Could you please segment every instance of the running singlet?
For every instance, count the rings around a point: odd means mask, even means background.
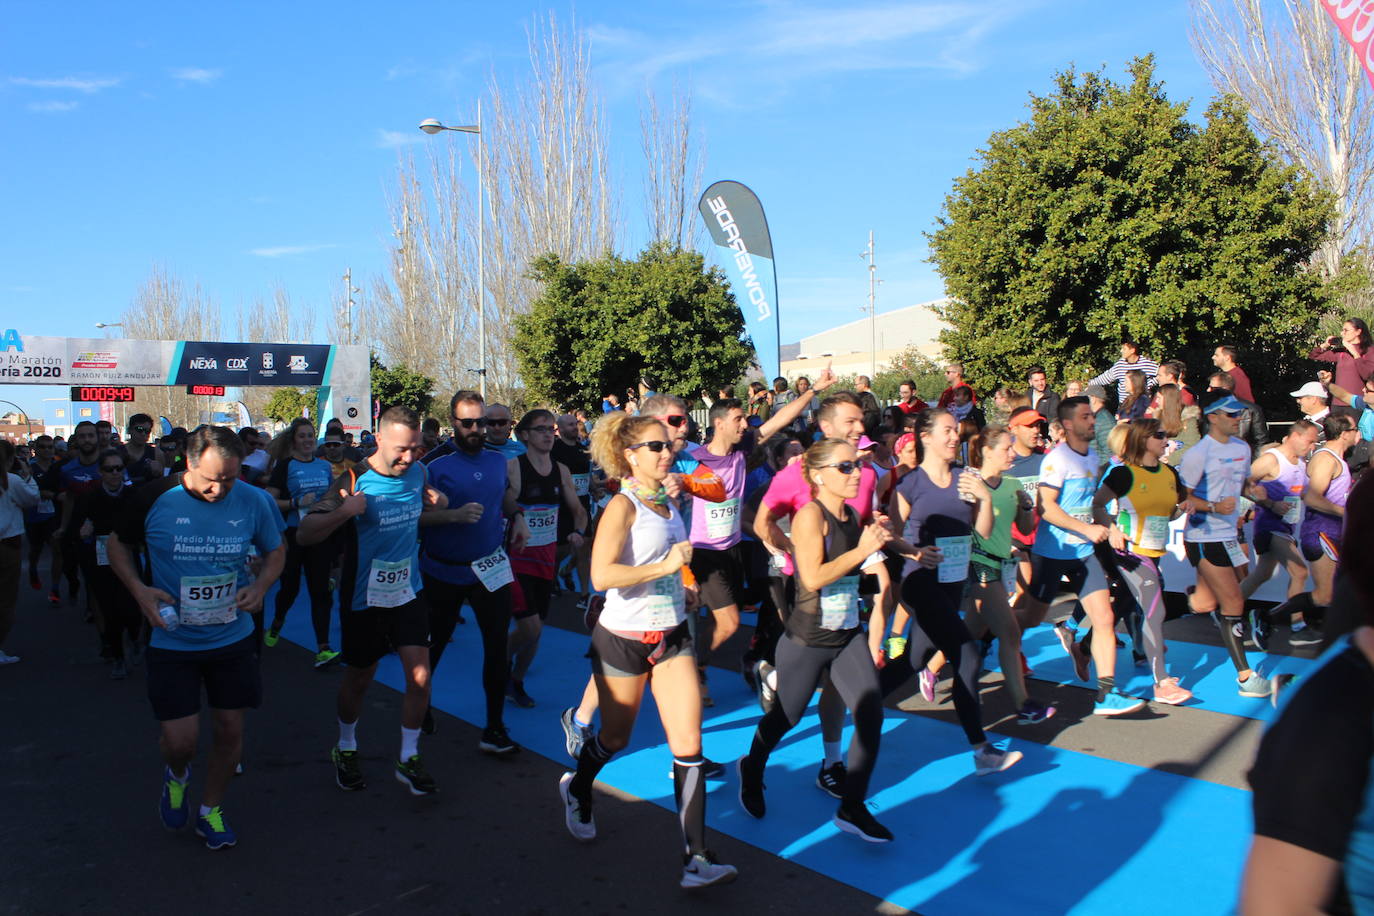
[[[1061,442],[1043,458],[1040,483],[1058,490],[1058,504],[1069,515],[1083,522],[1092,523],[1092,505],[1097,486],[1100,463],[1096,451],[1090,446],[1086,454],[1079,454],[1065,442]],[[1050,524],[1042,517],[1038,524],[1033,553],[1052,559],[1070,560],[1086,558],[1092,553],[1093,545],[1075,533]]]
[[[1038,503],[1038,486],[1044,457],[1044,453],[1038,450],[1027,456],[1014,455],[1011,468],[1004,474],[1004,478],[1011,477],[1029,497],[1033,508],[1033,524],[1038,525],[1039,520]],[[1013,527],[1012,534],[1013,541],[1018,545],[1031,547],[1036,539],[1034,526],[1029,534],[1024,534]]]
[[[266,555],[280,546],[284,527],[279,510],[263,490],[243,484],[233,485],[223,499],[212,503],[191,495],[181,486],[180,477],[169,477],[147,483],[130,494],[115,530],[120,541],[131,547],[145,547],[151,571],[150,585],[172,596],[182,624],[174,631],[153,627],[150,645],[156,648],[187,651],[217,648],[237,642],[253,633],[252,618],[233,606],[237,590],[250,584],[240,577],[251,547]]]
[[[724,456],[716,456],[703,446],[688,446],[689,455],[720,478],[725,486],[725,499],[719,502],[693,499],[691,507],[691,541],[694,547],[716,550],[726,550],[741,540],[740,513],[745,496],[746,468],[746,455],[743,451],[735,450]]]
[[[530,532],[530,539],[522,550],[509,553],[513,572],[552,580],[556,570],[557,536],[560,519],[559,509],[562,501],[561,466],[552,460],[550,471],[546,476],[537,473],[530,461],[528,452],[517,459],[520,473],[520,490],[516,501],[525,511],[525,520]]]
[[[318,498],[328,491],[331,478],[331,465],[323,459],[314,459],[304,462],[294,458],[289,458],[274,467],[267,485],[277,490],[283,499],[295,501],[307,496]],[[301,511],[294,507],[284,511],[288,528],[298,527]]]
[[[52,498],[44,498],[40,493],[39,501],[34,507],[24,510],[25,525],[41,524],[55,517],[56,509]],[[48,471],[43,471],[36,461],[30,461],[30,472],[33,479],[41,491],[48,490],[56,484],[50,474],[59,466],[51,464]]]
[[[1021,491],[1016,481],[1003,475],[997,487],[988,486],[992,494],[992,503],[994,515],[993,531],[986,540],[973,531],[973,561],[1000,571],[1000,565],[995,565],[992,560],[1004,560],[1010,558],[1012,551],[1012,528],[1019,509],[1019,495]]]
[[[897,487],[897,491],[906,501],[910,508],[903,536],[912,546],[923,547],[934,546],[942,550],[943,558],[936,572],[939,582],[955,582],[967,580],[971,553],[973,529],[971,523],[973,506],[963,501],[958,494],[958,483],[963,469],[951,467],[951,480],[947,487],[937,486],[923,468],[919,467],[904,477]],[[906,558],[903,577],[923,569],[914,559]]]
[[[1230,514],[1194,512],[1188,518],[1184,534],[1185,541],[1195,543],[1236,541],[1238,536],[1237,525],[1240,513],[1240,498],[1249,473],[1251,456],[1249,446],[1239,438],[1232,437],[1226,442],[1220,442],[1209,434],[1186,452],[1180,470],[1180,476],[1194,497],[1214,503],[1227,498],[1234,498],[1237,503]]]
[[[801,508],[813,500],[810,488],[803,478],[801,461],[796,461],[786,466],[773,477],[761,502],[778,518],[790,518]],[[877,483],[877,474],[871,467],[863,466],[860,472],[860,481],[858,494],[845,502],[858,513],[861,524],[867,524],[873,516],[873,499]],[[788,555],[782,572],[789,576],[795,572],[792,560]]]
[[[474,455],[457,448],[428,464],[429,484],[447,496],[449,509],[457,509],[471,502],[479,503],[483,510],[479,521],[469,524],[450,523],[425,526],[420,533],[422,550],[420,568],[424,574],[458,586],[479,582],[471,564],[502,551],[505,529],[503,503],[508,481],[507,459],[499,452],[485,448]]]
[[[1162,463],[1154,468],[1126,465],[1116,465],[1107,473],[1103,485],[1116,495],[1118,512],[1117,524],[1125,532],[1131,551],[1141,556],[1158,558],[1164,555],[1170,538],[1169,524],[1176,506],[1187,496],[1174,468]]]
[[[60,492],[67,494],[66,498],[73,501],[81,495],[92,491],[100,485],[99,459],[89,464],[82,464],[78,458],[72,457],[62,465],[58,471],[57,479]]]
[[[1301,495],[1307,483],[1306,461],[1299,459],[1291,462],[1280,449],[1271,449],[1268,453],[1276,460],[1279,470],[1277,477],[1260,483],[1266,492],[1266,498],[1275,505],[1275,511],[1262,504],[1256,505],[1255,533],[1272,532],[1293,540],[1304,513]]]
[[[366,510],[340,529],[345,532],[340,584],[340,609],[350,611],[371,607],[386,608],[404,605],[422,590],[419,566],[417,530],[427,476],[426,467],[418,462],[412,464],[399,476],[387,476],[377,472],[364,460],[331,484],[329,494],[308,508],[307,514],[333,511],[342,504],[341,490],[348,494],[363,494],[366,498]]]
[[[637,585],[607,590],[604,608],[599,618],[599,625],[611,631],[631,632],[672,630],[685,620],[685,595],[682,572],[680,567],[659,578]],[[673,544],[686,540],[686,532],[681,515],[670,499],[667,505],[670,515],[665,518],[643,504],[632,494],[622,494],[630,503],[634,515],[631,526],[616,562],[623,565],[642,566],[659,562],[666,557]]]
[[[860,622],[859,566],[855,566],[834,582],[817,591],[807,589],[798,577],[796,584],[796,598],[794,610],[786,619],[787,634],[796,642],[810,647],[841,648],[863,632]],[[822,505],[820,509],[827,529],[824,541],[822,562],[828,562],[855,548],[859,542],[861,530],[853,507],[844,506],[844,519],[838,519]]]
[[[568,468],[577,497],[583,502],[585,508],[590,508],[591,461],[586,449],[576,445],[570,445],[560,437],[555,439],[551,452],[552,459]]]

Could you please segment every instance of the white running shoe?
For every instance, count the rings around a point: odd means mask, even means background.
[[[713,855],[709,851],[693,855],[684,866],[680,886],[689,889],[729,883],[736,879],[738,872],[734,866],[716,862]]]
[[[565,772],[559,781],[559,792],[565,807],[565,820],[567,828],[574,838],[582,842],[590,842],[596,838],[596,829],[590,805],[584,805],[570,793],[570,785],[574,777],[573,772]]]

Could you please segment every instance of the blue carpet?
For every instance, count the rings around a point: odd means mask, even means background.
[[[769,815],[759,822],[738,808],[734,778],[713,784],[707,814],[710,827],[925,916],[1025,913],[1101,914],[1155,916],[1160,913],[1221,914],[1231,912],[1250,833],[1248,792],[1029,742],[1014,743],[1026,758],[1006,774],[976,778],[961,730],[952,724],[889,711],[871,801],[877,817],[897,835],[894,843],[875,847],[841,833],[829,823],[836,803],[813,786],[822,748],[814,710],[777,748],[767,772]],[[527,711],[507,705],[506,724],[514,739],[534,752],[568,765],[557,716],[579,700],[587,678],[586,637],[549,628],[526,686],[540,705]],[[671,760],[650,698],[645,703],[632,745],[605,768],[600,781],[672,811]],[[706,711],[704,750],[713,759],[731,761],[746,750],[760,711],[739,675],[713,668],[711,682],[717,706]],[[483,720],[479,632],[471,621],[458,628],[434,682],[434,706],[474,724]],[[283,636],[313,650],[308,611],[303,600],[291,613]],[[363,719],[360,741],[391,740],[394,723]],[[393,655],[379,665],[378,680],[398,690],[403,684],[399,664]],[[665,819],[663,832],[650,840],[674,855],[676,829]],[[595,850],[580,850],[569,838],[568,854],[595,862]],[[599,830],[616,831],[617,823],[602,817]],[[562,831],[561,821],[539,829]]]

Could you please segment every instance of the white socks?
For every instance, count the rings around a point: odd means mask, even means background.
[[[412,729],[401,727],[401,733],[402,737],[400,755],[399,759],[402,763],[406,762],[412,757],[418,755],[418,743],[421,732],[421,729]]]
[[[338,719],[339,735],[338,748],[342,751],[357,751],[356,734],[357,722],[347,723]]]

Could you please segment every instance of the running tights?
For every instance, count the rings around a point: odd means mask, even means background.
[[[749,754],[752,764],[761,772],[773,750],[789,730],[799,722],[824,675],[828,670],[831,682],[852,713],[854,732],[849,749],[843,801],[847,805],[860,806],[864,803],[879,750],[883,717],[878,675],[864,637],[861,633],[842,647],[813,647],[803,645],[786,636],[779,640],[777,646],[777,701],[758,725]]]
[[[1156,684],[1167,678],[1164,656],[1163,626],[1165,615],[1162,578],[1155,559],[1131,553],[1117,553],[1116,558],[1117,571],[1141,610],[1142,622],[1140,638]]]
[[[971,637],[959,613],[965,582],[939,583],[935,570],[922,569],[908,575],[902,584],[901,600],[912,613],[916,627],[912,629],[906,651],[894,661],[889,661],[878,675],[884,697],[914,675],[913,659],[923,661],[932,646],[942,652],[955,673],[953,695],[956,713],[971,745],[979,746],[987,741],[981,723],[981,705],[976,682],[982,657],[978,645]]]
[[[472,607],[480,629],[483,646],[482,680],[486,701],[487,727],[503,727],[503,711],[509,672],[507,652],[508,632],[511,622],[511,586],[507,584],[491,594],[480,582],[462,585],[451,584],[432,575],[424,575],[424,585],[430,609],[430,668],[432,677],[453,634],[463,604],[468,603]]]
[[[313,631],[318,645],[329,645],[333,597],[328,586],[333,556],[331,541],[304,547],[296,542],[296,528],[288,528],[285,535],[287,548],[284,567],[279,580],[279,590],[275,599],[272,629],[279,632],[299,594],[302,574],[305,579],[310,601]]]

